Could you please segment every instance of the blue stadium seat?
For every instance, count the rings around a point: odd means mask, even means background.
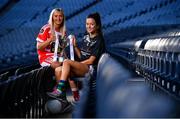
[[[38,64],[34,65],[32,65],[18,68],[15,72],[16,77],[17,76],[21,74],[29,72],[35,69],[40,68],[40,65]]]
[[[107,99],[109,95],[106,94],[111,94],[110,91],[114,89],[114,88],[118,86],[118,87],[124,84],[130,77],[130,73],[125,70],[121,64],[120,64],[109,55],[107,54],[103,54],[98,64],[97,75],[97,113],[98,113],[104,110],[104,105],[107,105],[105,104],[104,104],[103,100]]]

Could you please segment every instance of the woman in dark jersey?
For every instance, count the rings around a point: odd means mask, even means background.
[[[79,48],[78,47],[74,36],[73,39],[73,43],[75,52],[79,59],[79,61],[73,61],[68,59],[64,60],[63,65],[60,67],[56,68],[55,73],[58,78],[57,80],[58,84],[56,88],[55,88],[53,92],[48,93],[49,96],[54,97],[66,98],[65,84],[67,80],[71,77],[78,77],[85,76],[85,74],[89,71],[89,67],[92,65],[93,66],[97,66],[98,61],[100,57],[103,53],[105,49],[104,42],[104,40],[101,28],[101,21],[99,13],[92,13],[94,14],[89,14],[86,19],[86,25],[87,35],[84,36],[83,41],[81,46],[83,47]],[[79,95],[78,90],[74,82],[74,81],[71,80],[69,81],[73,92],[73,94],[75,101],[78,101],[79,99]]]

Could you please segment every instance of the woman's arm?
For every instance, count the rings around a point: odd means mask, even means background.
[[[88,65],[89,65],[93,64],[96,58],[95,56],[89,56],[91,57],[83,61],[80,62]]]
[[[81,59],[81,54],[80,49],[76,46],[74,46],[75,52],[79,59],[80,57]]]
[[[45,41],[41,43],[39,41],[37,44],[37,49],[40,50],[44,50],[51,42],[55,40],[55,36],[51,35],[52,36]]]
[[[80,57],[81,59],[81,53],[79,48],[78,48],[75,36],[73,36],[73,44],[75,52],[79,59]]]

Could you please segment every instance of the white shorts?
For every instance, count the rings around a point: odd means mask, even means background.
[[[43,67],[48,66],[50,66],[50,63],[46,62],[42,62],[40,65]]]

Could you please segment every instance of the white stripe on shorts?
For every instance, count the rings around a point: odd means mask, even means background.
[[[50,66],[50,63],[44,62],[42,62],[41,65],[42,67],[49,66]]]

